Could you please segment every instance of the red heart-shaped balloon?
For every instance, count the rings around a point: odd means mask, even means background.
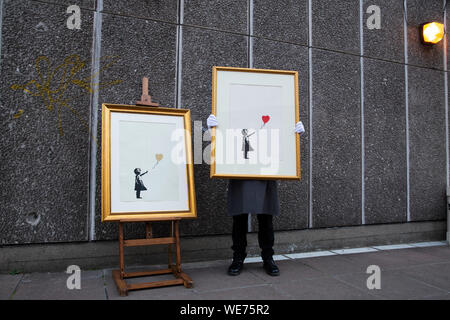
[[[266,115],[267,116],[262,116],[262,120],[265,125],[270,119],[270,116]]]

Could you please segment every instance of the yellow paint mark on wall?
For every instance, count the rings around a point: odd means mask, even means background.
[[[52,111],[55,109],[57,113],[58,129],[60,135],[64,135],[61,119],[61,114],[62,110],[67,110],[74,114],[90,132],[89,124],[86,120],[82,119],[78,112],[70,106],[69,101],[66,97],[67,90],[72,84],[84,90],[86,94],[90,94],[103,88],[119,84],[123,80],[116,80],[104,82],[94,80],[99,76],[100,72],[109,68],[119,61],[119,56],[106,56],[99,59],[103,65],[98,72],[88,77],[79,79],[75,77],[86,67],[86,61],[82,60],[79,55],[74,54],[66,57],[63,63],[53,68],[50,59],[46,56],[40,56],[35,59],[35,67],[38,77],[23,84],[12,84],[10,88],[13,90],[21,90],[26,93],[36,97],[40,97],[45,106],[48,111]],[[13,117],[15,119],[19,118],[22,114],[24,110],[20,109]]]
[[[13,117],[15,119],[19,118],[23,113],[24,111],[21,109],[20,108],[17,112],[17,113],[14,114]]]

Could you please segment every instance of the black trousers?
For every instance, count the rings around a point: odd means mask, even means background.
[[[232,239],[233,243],[232,247],[233,253],[233,259],[243,260],[246,256],[247,237],[248,225],[248,214],[234,215],[233,220]],[[264,214],[257,214],[258,223],[259,227],[258,236],[259,247],[261,248],[261,256],[263,260],[271,259],[274,253],[273,247],[274,243],[274,235],[272,215]]]

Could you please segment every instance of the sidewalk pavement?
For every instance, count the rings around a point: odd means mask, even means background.
[[[238,276],[227,276],[226,271],[230,261],[218,261],[183,264],[183,270],[194,280],[194,286],[190,289],[179,286],[132,291],[125,297],[120,297],[112,277],[112,269],[92,270],[81,270],[81,289],[68,290],[66,283],[70,275],[64,272],[52,273],[4,274],[0,276],[0,299],[26,300],[33,299],[85,299],[103,300],[107,299],[166,300],[245,300],[334,299],[429,299],[450,300],[450,247],[443,242],[340,250],[276,256],[281,275],[277,277],[271,277],[264,272],[258,258],[247,259],[243,272]],[[369,265],[378,265],[381,270],[381,289],[367,289],[367,279],[373,275],[366,272]],[[170,275],[128,279],[129,283],[174,279]],[[165,266],[146,266],[139,268],[130,268],[125,271],[132,271],[165,268]]]

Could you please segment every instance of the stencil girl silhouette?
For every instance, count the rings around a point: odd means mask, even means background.
[[[242,149],[244,157],[244,159],[249,159],[248,156],[248,152],[250,151],[254,151],[250,144],[249,137],[255,133],[255,132],[248,134],[248,130],[246,129],[242,129],[243,140]]]
[[[141,170],[140,168],[136,168],[134,169],[135,177],[135,184],[136,198],[138,199],[142,199],[140,196],[140,192],[142,191],[146,191],[147,189],[144,184],[142,178],[141,180],[141,176],[142,176],[149,172],[147,171],[141,174]]]

